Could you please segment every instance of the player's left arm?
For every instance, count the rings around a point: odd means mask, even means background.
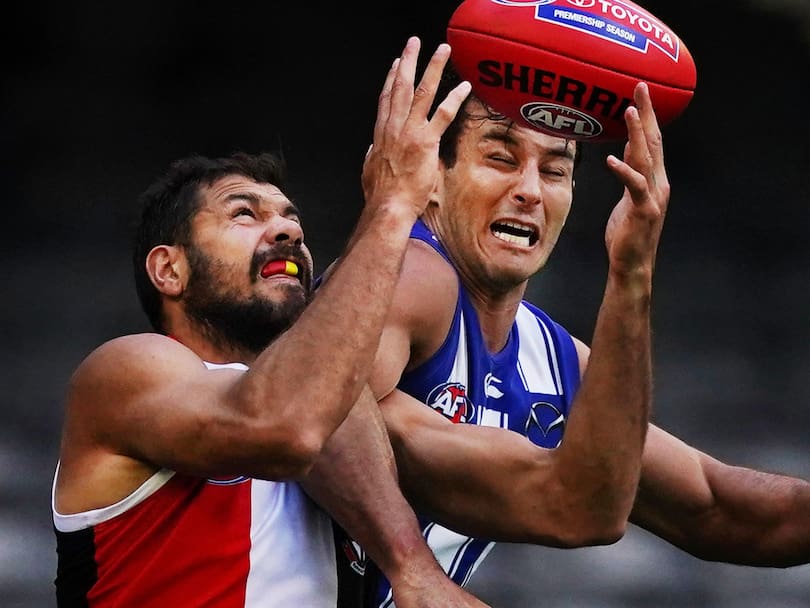
[[[318,461],[302,484],[311,497],[332,515],[364,550],[390,581],[397,606],[413,608],[440,606],[451,608],[486,608],[486,604],[478,600],[447,577],[424,540],[415,514],[398,487],[395,459],[380,410],[371,391],[367,387],[350,413],[327,443]]]
[[[630,520],[701,559],[756,566],[786,567],[810,562],[810,482],[798,478],[728,465],[690,446],[657,427],[650,425],[644,451],[641,482]]]

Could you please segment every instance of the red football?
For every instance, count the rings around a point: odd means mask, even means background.
[[[626,138],[623,111],[632,103],[633,88],[640,81],[647,81],[659,123],[663,126],[681,114],[692,99],[696,83],[696,69],[691,53],[671,29],[643,8],[626,0],[464,0],[452,15],[447,28],[447,40],[452,48],[452,62],[461,77],[472,82],[474,94],[494,109],[519,123],[556,136],[585,141],[612,141]]]

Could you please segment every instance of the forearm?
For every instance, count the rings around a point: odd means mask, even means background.
[[[399,488],[393,454],[377,404],[367,389],[343,423],[327,443],[321,457],[302,484],[308,493],[358,542],[389,580],[395,585],[413,572],[422,575],[426,573],[442,574],[423,538],[414,512],[403,496]]]
[[[713,461],[712,465],[704,466],[715,497],[714,524],[708,537],[711,543],[700,549],[710,559],[753,565],[782,567],[810,563],[810,483],[804,480],[738,467],[732,467]]]
[[[667,436],[677,450],[661,451],[660,457],[667,457],[666,466],[645,455],[645,465],[632,520],[675,545],[702,559],[758,566],[786,567],[810,562],[810,482],[801,479],[726,465]],[[663,443],[657,439],[662,432],[655,430],[655,448]]]
[[[626,521],[630,513],[641,470],[641,458],[647,429],[652,391],[650,309],[651,281],[644,273],[633,277],[610,277],[596,323],[588,364],[566,425],[565,435],[557,452],[560,467],[565,473],[576,504],[590,505],[592,517],[598,518],[609,528]]]
[[[614,531],[606,531],[597,519],[581,514],[590,506],[576,503],[576,491],[569,491],[566,472],[559,467],[556,450],[538,447],[524,436],[506,429],[453,423],[401,391],[395,391],[380,403],[395,453],[402,487],[419,512],[444,525],[466,535],[508,542],[524,542],[560,547],[573,547],[614,542]]]
[[[395,207],[377,208],[373,219],[366,222],[336,266],[330,279],[323,284],[295,324],[258,357],[238,389],[247,402],[260,405],[272,401],[277,409],[274,415],[279,418],[287,414],[297,424],[322,438],[331,434],[344,418],[365,385],[399,273],[414,217]]]

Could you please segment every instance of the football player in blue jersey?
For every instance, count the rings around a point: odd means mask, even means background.
[[[810,561],[810,482],[727,465],[696,449],[648,422],[652,391],[650,303],[657,250],[670,194],[661,134],[646,85],[639,82],[625,118],[629,134],[622,158],[607,156],[607,167],[625,188],[608,221],[605,236],[608,264],[606,286],[589,347],[524,298],[528,280],[546,265],[572,206],[578,143],[519,126],[471,95],[442,137],[438,180],[425,213],[415,227],[371,377],[394,446],[403,487],[422,519],[424,533],[443,566],[458,583],[465,584],[497,540],[572,547],[613,543],[624,535],[628,519],[699,558],[751,565],[788,566]],[[386,580],[381,579],[374,606],[393,606]]]

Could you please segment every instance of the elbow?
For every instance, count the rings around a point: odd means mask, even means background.
[[[590,509],[570,508],[557,511],[553,526],[549,527],[547,518],[532,518],[531,521],[519,518],[515,521],[522,521],[517,530],[507,540],[567,549],[609,545],[616,543],[623,538],[627,530],[628,523],[627,519],[603,510],[596,512]]]
[[[577,499],[571,500],[573,492],[569,493],[569,500],[565,502],[565,527],[569,532],[566,546],[577,547],[611,545],[622,539],[627,531],[633,500],[632,494],[617,492],[615,487],[600,487],[597,491],[580,495]]]
[[[254,426],[252,431],[232,440],[244,446],[240,456],[243,466],[239,467],[251,477],[275,481],[300,479],[308,475],[321,456],[328,437],[316,430],[309,430],[300,426],[274,424],[271,428],[261,431]]]
[[[616,543],[623,538],[626,533],[633,502],[632,499],[628,500],[626,496],[614,496],[612,500],[608,500],[609,506],[605,506],[598,500],[590,510],[590,516],[585,515],[593,524],[589,527],[585,527],[590,545],[608,545]]]
[[[588,518],[593,524],[589,527],[584,527],[588,537],[588,546],[607,545],[614,544],[623,538],[627,531],[632,502],[620,500],[614,504],[614,508],[602,508],[597,504],[592,512],[592,516]]]
[[[614,544],[623,538],[627,529],[627,520],[622,520],[609,523],[589,530],[587,535],[582,540],[581,546],[601,546]]]
[[[302,478],[307,475],[321,456],[328,441],[335,429],[317,420],[308,419],[296,414],[297,408],[287,407],[280,410],[270,411],[254,409],[230,421],[227,441],[230,453],[238,456],[234,459],[250,476],[269,480],[285,480]]]
[[[328,436],[317,431],[297,428],[290,428],[280,440],[281,445],[279,461],[283,463],[285,470],[284,478],[301,478],[307,475],[315,465],[323,452]]]
[[[624,537],[627,527],[626,521],[607,522],[600,524],[592,521],[580,521],[569,526],[561,532],[558,539],[560,548],[575,548],[610,545],[616,543]]]
[[[296,480],[306,477],[320,460],[333,434],[344,420],[350,408],[333,398],[323,406],[313,406],[310,396],[302,391],[292,395],[285,389],[274,392],[261,381],[253,381],[247,373],[222,392],[212,392],[211,406],[198,408],[198,415],[187,423],[184,436],[190,447],[184,450],[176,446],[173,453],[167,453],[165,464],[174,469],[207,477],[238,476],[274,481]],[[340,418],[339,406],[344,406],[346,410]]]
[[[557,513],[559,541],[562,548],[572,548],[611,545],[622,539],[627,531],[632,502],[618,498],[613,492],[596,494],[587,494],[574,499],[571,492],[560,504]]]

